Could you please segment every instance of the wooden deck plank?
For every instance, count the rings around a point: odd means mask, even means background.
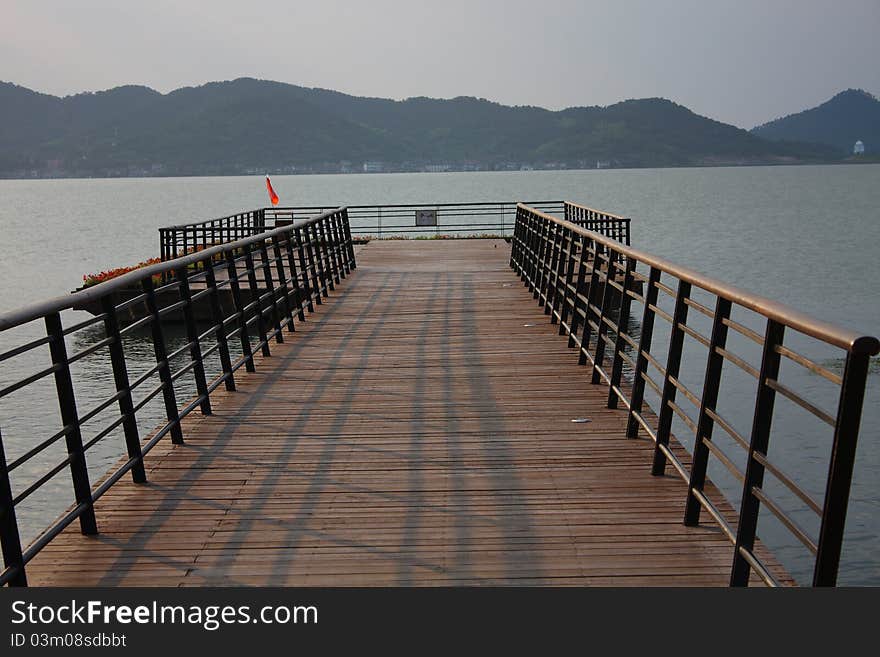
[[[591,385],[582,367],[508,266],[509,248],[502,240],[451,241],[373,242],[358,251],[358,269],[303,323],[250,374],[237,374],[237,392],[218,391],[212,399],[214,415],[184,420],[185,445],[162,443],[147,457],[148,484],[118,483],[95,506],[101,534],[84,538],[71,527],[42,551],[27,568],[34,585],[427,585],[524,584],[624,586],[727,585],[733,547],[714,524],[689,529],[681,524],[686,491],[677,476],[651,477],[652,442],[624,439],[625,412],[605,408],[606,387]],[[764,552],[778,577],[791,584],[789,576]],[[572,424],[576,417],[589,417],[590,423]]]

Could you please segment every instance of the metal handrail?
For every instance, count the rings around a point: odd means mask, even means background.
[[[611,239],[521,203],[518,207],[571,230],[578,234],[586,234],[598,244],[612,249],[623,256],[656,268],[718,296],[726,297],[735,304],[756,312],[796,330],[854,353],[874,355],[880,353],[880,341],[877,337],[865,335],[815,318],[787,305],[748,291],[662,258]]]
[[[173,443],[183,443],[182,419],[197,408],[205,415],[211,414],[211,395],[219,386],[235,391],[235,374],[240,367],[255,372],[257,352],[270,356],[270,341],[283,342],[283,329],[295,331],[295,320],[303,321],[356,266],[349,221],[344,207],[282,227],[165,262],[138,269],[84,290],[0,315],[0,332],[37,320],[45,322],[46,337],[31,341],[0,354],[2,362],[48,346],[52,365],[0,390],[0,399],[51,375],[54,379],[63,429],[38,441],[24,454],[8,462],[0,435],[0,539],[5,567],[0,573],[0,584],[27,585],[26,564],[75,520],[79,520],[81,533],[94,534],[99,531],[93,504],[129,471],[135,484],[146,482],[145,455],[168,434]],[[15,507],[65,469],[70,469],[74,493],[73,506],[23,550],[16,517]],[[71,364],[106,348],[110,356],[105,373],[114,377],[115,393],[88,410],[80,411],[71,373]],[[118,428],[122,431],[128,458],[93,489],[86,464],[87,451]],[[133,327],[149,327],[156,364],[147,372],[130,381],[122,337]],[[13,496],[9,473],[57,445],[63,437],[66,448],[65,458]],[[136,419],[138,411],[152,400],[162,398],[167,422],[142,442]],[[171,312],[182,316],[187,343],[168,354],[163,326]],[[75,354],[67,354],[66,336],[101,324],[105,334]],[[95,317],[64,327],[61,311],[96,303],[102,311]],[[83,435],[83,425],[117,405],[119,414],[87,441]],[[177,403],[175,381],[190,373],[195,383],[196,397],[183,405]],[[144,311],[140,319],[121,329],[122,320],[136,305]],[[210,327],[206,330],[195,323],[198,308],[206,310]],[[207,372],[206,358],[215,353],[219,355],[219,371]],[[143,393],[151,379],[159,381],[135,404],[132,392]],[[119,302],[116,294],[135,290],[135,297]],[[232,296],[225,311],[220,298],[221,290]],[[172,372],[171,362],[188,357],[185,363]],[[234,342],[242,355],[233,359]],[[162,276],[165,282],[155,285],[155,276]],[[203,350],[205,340],[214,342]]]
[[[879,339],[812,318],[790,307],[736,287],[520,203],[509,262],[560,331],[578,351],[580,364],[590,364],[592,384],[607,383],[609,409],[624,404],[628,414],[626,437],[635,438],[641,429],[654,441],[653,475],[664,475],[668,463],[688,485],[684,524],[698,525],[701,510],[708,512],[734,546],[730,585],[746,586],[753,571],[770,586],[779,583],[755,552],[758,517],[762,505],[815,556],[812,584],[824,586],[836,583],[869,360],[880,351]],[[824,500],[817,501],[767,456],[776,392],[834,429]],[[741,436],[716,409],[724,363],[738,367],[758,382],[750,436]],[[839,386],[838,404],[835,414],[829,414],[778,380],[783,357]],[[742,500],[735,527],[710,499],[706,474],[710,454],[742,482]],[[841,377],[783,344],[786,328],[846,351],[846,363]],[[766,472],[820,517],[819,536],[815,539],[764,489],[763,480]],[[679,378],[685,336],[689,336],[708,349],[702,392],[692,391]],[[690,470],[671,447],[673,418],[677,417],[693,432],[694,448]],[[761,365],[756,369],[728,349],[728,331],[760,345]],[[716,425],[747,453],[746,468],[739,468],[711,439]],[[730,319],[733,307],[745,308],[766,320],[764,335]],[[658,316],[670,325],[669,339],[663,354],[651,354],[654,323]],[[642,304],[641,327],[638,340],[626,334],[633,301]],[[712,320],[711,335],[705,336],[687,321],[689,308]],[[653,419],[646,413],[645,386],[650,385],[660,400]],[[700,410],[694,421],[676,401],[678,392]],[[701,290],[715,297],[714,309],[692,298],[693,290]],[[659,293],[675,301],[671,314],[660,308]],[[663,377],[659,384],[649,375],[649,365]],[[624,362],[632,368],[628,384],[623,378]]]

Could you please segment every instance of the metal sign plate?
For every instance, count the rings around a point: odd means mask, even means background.
[[[437,226],[437,209],[430,210],[426,209],[417,209],[415,212],[415,226]]]

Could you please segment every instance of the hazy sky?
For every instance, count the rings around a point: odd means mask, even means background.
[[[746,128],[815,105],[849,86],[880,94],[880,0],[607,0],[416,0],[316,1],[278,0],[193,2],[185,0],[0,0],[0,79],[59,96],[135,83],[165,92],[183,86],[247,76],[388,98],[478,96],[508,104],[531,104],[555,109],[576,105],[604,105],[628,98],[664,96],[711,117]]]

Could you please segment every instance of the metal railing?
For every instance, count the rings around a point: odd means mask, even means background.
[[[447,235],[486,234],[507,236],[512,233],[515,220],[517,203],[513,201],[495,201],[489,202],[429,203],[374,205],[347,205],[354,235],[378,237]],[[288,221],[293,217],[308,215],[324,209],[306,206],[287,208],[265,208],[266,221]],[[565,204],[561,201],[535,201],[528,204],[548,212],[562,212]],[[417,215],[426,220],[435,220],[437,225],[417,225]]]
[[[793,309],[635,249],[606,236],[522,204],[518,206],[510,264],[578,354],[580,363],[591,367],[591,382],[608,384],[608,408],[623,404],[628,412],[627,437],[636,438],[641,428],[654,442],[652,475],[664,475],[668,462],[688,486],[684,524],[698,526],[703,508],[718,524],[734,546],[730,585],[747,586],[753,570],[768,586],[779,583],[755,551],[759,512],[764,507],[813,555],[812,583],[818,587],[836,584],[869,359],[880,351],[878,340],[813,319]],[[818,500],[768,457],[776,393],[832,430],[833,436],[823,498]],[[736,431],[735,422],[719,412],[720,377],[732,366],[757,383],[750,433]],[[780,372],[782,361],[831,383],[837,391],[837,407],[828,412],[782,382]],[[742,483],[741,505],[733,518],[712,501],[707,476],[710,455]],[[841,374],[796,352],[785,334],[805,337],[841,351],[846,363]],[[691,350],[700,344],[705,371],[701,392],[685,386],[680,376],[685,337]],[[818,536],[811,535],[778,500],[768,495],[769,480],[804,508],[798,512],[817,515]],[[689,468],[672,441],[673,418],[693,434],[694,446]],[[716,426],[745,454],[744,469],[712,437]],[[759,366],[734,352],[729,335],[757,348]],[[668,338],[658,352],[655,325],[657,317],[668,323]],[[759,325],[758,331],[732,318],[732,311],[749,313]],[[652,414],[645,399],[646,384],[659,403]],[[632,321],[641,321],[637,339],[627,332]],[[697,413],[696,419],[685,411],[685,400]],[[710,328],[700,333],[700,320]],[[662,296],[672,308],[664,311]],[[662,379],[656,382],[650,373],[657,372]],[[566,217],[581,214],[567,210]]]
[[[0,435],[0,537],[5,567],[0,576],[0,584],[27,585],[26,564],[76,519],[83,535],[99,532],[93,504],[129,471],[134,483],[146,482],[144,458],[169,433],[174,444],[184,442],[181,421],[195,409],[211,415],[211,394],[219,387],[235,390],[235,374],[243,365],[248,372],[256,370],[255,352],[270,356],[270,341],[283,342],[284,328],[289,332],[356,266],[347,211],[342,208],[282,227],[137,270],[76,293],[0,315],[0,333],[38,321],[45,325],[45,336],[0,353],[0,362],[7,369],[23,356],[47,349],[51,365],[0,389],[0,399],[50,376],[54,380],[62,427],[51,436],[40,436],[25,453],[9,461]],[[71,472],[74,505],[42,533],[33,543],[23,550],[15,508],[65,468]],[[113,377],[116,393],[87,411],[79,411],[70,365],[105,349],[108,359],[101,361],[102,370],[89,375]],[[85,461],[90,449],[120,428],[128,458],[93,488]],[[149,331],[156,364],[132,381],[129,377],[130,361],[123,348],[123,337],[145,327]],[[10,474],[56,446],[62,438],[65,443],[64,458],[14,495]],[[166,421],[145,440],[139,433],[137,417],[142,408],[161,394]],[[187,340],[180,348],[168,354],[164,319],[173,314],[182,315]],[[96,317],[64,327],[61,312],[98,301],[104,310]],[[175,383],[186,373],[193,374],[196,397],[181,405]],[[106,410],[114,419],[90,437],[84,437],[83,426]],[[72,354],[68,352],[68,341],[85,332],[90,345]],[[137,287],[141,293],[120,303],[114,303],[116,291]],[[142,306],[141,318],[122,326],[133,306]],[[186,362],[174,371],[171,365],[181,359]],[[208,321],[196,322],[197,311]]]
[[[264,209],[257,209],[218,218],[173,226],[159,228],[160,238],[160,258],[164,262],[219,244],[240,240],[263,232],[267,229]],[[320,212],[300,216],[314,216]],[[336,206],[326,208],[326,211],[333,210]]]

